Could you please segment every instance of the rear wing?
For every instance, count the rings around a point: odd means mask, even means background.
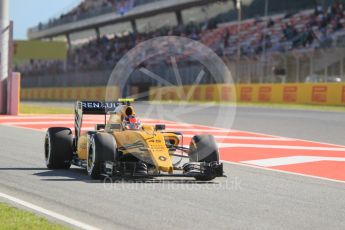
[[[81,114],[87,114],[104,115],[108,113],[110,111],[114,111],[118,105],[120,103],[116,102],[110,102],[90,101],[77,101],[75,111],[80,113]]]
[[[135,100],[133,99],[122,98],[115,102],[111,102],[91,101],[77,101],[76,104],[75,111],[80,113],[83,114],[89,114],[104,115],[110,112],[113,112],[119,105],[124,104],[131,105],[129,104]]]

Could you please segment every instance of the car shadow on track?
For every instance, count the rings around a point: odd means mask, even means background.
[[[218,184],[217,182],[211,181],[198,181],[193,179],[177,178],[166,178],[162,179],[158,178],[143,178],[137,179],[131,178],[111,177],[113,178],[108,178],[104,180],[102,180],[106,183],[129,183],[148,184],[196,184]]]
[[[0,171],[34,171],[47,170],[47,168],[27,167],[11,167],[1,168],[0,166]]]
[[[0,172],[3,171],[28,171],[29,174],[32,175],[41,177],[41,180],[46,181],[83,181],[87,182],[91,181],[84,169],[79,168],[75,168],[56,170],[51,170],[46,168],[40,167],[0,167]]]
[[[90,179],[85,170],[80,168],[69,168],[71,169],[51,170],[45,169],[44,171],[35,173],[33,175],[41,177],[42,182],[43,181],[82,181],[88,183],[95,183],[95,181],[91,180]]]
[[[0,172],[3,171],[36,171],[32,175],[40,177],[42,181],[59,181],[63,182],[74,181],[81,181],[87,183],[124,183],[128,184],[132,183],[139,184],[219,184],[215,181],[198,181],[191,178],[168,178],[170,177],[162,178],[149,178],[117,177],[109,177],[104,179],[96,180],[90,179],[85,170],[86,169],[71,167],[73,168],[62,170],[50,170],[46,168],[38,167],[8,167],[4,168],[0,168]]]

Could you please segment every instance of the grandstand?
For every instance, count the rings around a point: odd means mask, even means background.
[[[69,46],[69,51],[65,61],[30,60],[26,64],[16,67],[23,75],[23,87],[72,86],[105,85],[117,61],[129,50],[139,43],[154,37],[169,35],[182,36],[197,40],[211,48],[222,58],[231,71],[236,82],[242,83],[326,81],[344,81],[344,53],[343,49],[345,42],[345,10],[343,1],[332,0],[316,1],[310,0],[286,1],[252,0],[242,0],[242,22],[237,21],[238,12],[233,1],[175,0],[120,0],[100,0],[94,1],[86,0],[69,12],[29,30],[28,34],[31,39],[55,40],[63,37]],[[169,79],[173,79],[173,73],[167,70],[167,65],[159,60],[152,60],[147,63],[157,74],[161,73]],[[193,65],[193,60],[181,58],[179,66],[183,76],[192,75],[196,70]],[[146,80],[137,73],[137,83]],[[212,79],[206,77],[202,83],[212,83]],[[186,77],[183,83],[189,84],[193,81]],[[145,82],[153,86],[156,82]]]

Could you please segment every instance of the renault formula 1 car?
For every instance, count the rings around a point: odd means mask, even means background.
[[[90,177],[94,179],[117,176],[122,177],[145,177],[149,178],[162,177],[193,177],[199,180],[207,181],[223,175],[223,165],[219,161],[219,151],[213,136],[209,135],[196,135],[192,138],[188,147],[183,146],[183,133],[177,132],[165,131],[165,124],[147,125],[143,124],[136,118],[134,109],[131,105],[132,99],[120,99],[116,102],[108,102],[80,101],[76,102],[75,113],[75,125],[74,136],[71,129],[62,127],[52,127],[47,130],[44,145],[46,166],[50,169],[68,169],[72,164],[86,169]],[[105,115],[105,124],[95,124],[95,130],[82,134],[81,130],[84,114]]]

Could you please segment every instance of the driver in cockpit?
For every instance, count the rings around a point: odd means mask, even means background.
[[[135,117],[135,114],[131,115],[129,115],[124,118],[124,125],[125,129],[130,130],[137,130],[141,128],[141,124],[140,120]]]

